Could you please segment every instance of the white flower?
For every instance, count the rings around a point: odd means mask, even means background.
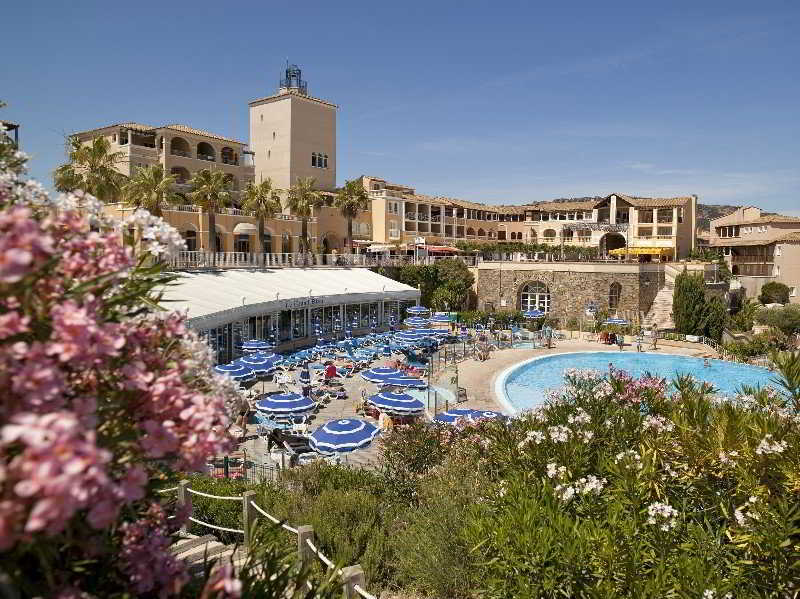
[[[739,457],[739,453],[735,449],[727,453],[723,451],[719,453],[719,460],[721,464],[728,466],[732,466],[736,463],[734,459]]]
[[[522,449],[531,442],[533,442],[537,445],[541,443],[545,440],[545,435],[542,431],[534,430],[528,432],[525,438],[517,444],[518,449]]]
[[[569,438],[570,429],[564,426],[558,425],[556,426],[552,426],[548,428],[548,432],[551,440],[556,443],[561,442],[567,442]]]
[[[563,478],[566,474],[566,468],[563,466],[559,466],[555,463],[548,463],[546,467],[547,469],[547,476],[550,478]]]
[[[580,438],[585,442],[589,441],[593,438],[594,434],[592,431],[578,431],[577,433]]]
[[[662,531],[669,531],[677,526],[677,521],[678,511],[668,504],[657,502],[653,502],[648,507],[648,518],[647,523],[653,525],[658,525]]]
[[[641,457],[636,451],[632,450],[628,450],[618,453],[615,457],[614,464],[618,464],[621,462],[627,462],[628,467],[631,467],[641,471],[642,468]]]
[[[647,430],[653,430],[657,433],[670,432],[674,430],[674,423],[663,417],[659,416],[648,415],[643,422],[643,428]]]
[[[186,248],[185,243],[179,232],[160,217],[153,216],[149,211],[140,208],[123,221],[123,228],[134,226],[139,227],[142,249],[156,256],[163,254],[170,256]]]
[[[771,434],[767,434],[760,442],[755,451],[757,455],[781,454],[786,449],[787,445],[785,441],[780,441],[776,442],[772,441],[773,436]]]
[[[574,415],[570,415],[568,418],[568,424],[586,424],[591,422],[591,418],[587,412],[579,407]]]

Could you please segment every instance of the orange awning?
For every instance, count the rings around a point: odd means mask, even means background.
[[[429,245],[424,248],[430,252],[454,253],[461,253],[461,250],[453,247],[447,246],[435,246]]]

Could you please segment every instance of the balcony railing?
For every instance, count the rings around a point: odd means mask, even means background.
[[[430,221],[436,223],[438,223],[442,221],[441,215],[433,215],[430,217]]]
[[[197,155],[197,159],[213,162],[215,162],[215,159],[213,155],[203,154],[198,153]]]
[[[177,149],[171,149],[170,153],[173,155],[189,158],[191,158],[191,156],[190,152]]]
[[[196,205],[166,205],[162,207],[162,210],[167,211],[186,212],[199,213],[201,209]]]
[[[405,219],[408,220],[416,220],[416,213],[405,212]]]
[[[224,164],[233,165],[237,165],[238,167],[238,163],[239,162],[234,159],[230,158],[222,157],[220,161]]]

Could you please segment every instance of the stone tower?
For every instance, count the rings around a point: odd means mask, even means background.
[[[278,188],[287,189],[296,182],[298,177],[312,177],[316,180],[315,188],[322,190],[334,190],[336,183],[336,105],[309,95],[307,85],[298,66],[287,64],[284,75],[280,80],[277,94],[254,100],[249,103],[250,131],[250,147],[255,153],[255,181],[258,182],[269,177]]]

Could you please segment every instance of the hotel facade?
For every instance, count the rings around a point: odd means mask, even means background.
[[[109,125],[73,134],[86,144],[99,135],[108,139],[112,150],[123,155],[116,168],[123,174],[131,177],[141,167],[159,164],[176,179],[175,191],[185,199],[182,204],[165,206],[165,218],[185,237],[188,249],[177,265],[204,266],[209,252],[219,253],[217,264],[254,265],[290,260],[289,256],[299,251],[301,222],[287,210],[264,222],[264,239],[257,239],[257,221],[241,209],[243,191],[249,183],[270,178],[278,189],[286,190],[301,177],[313,177],[326,202],[315,210],[307,225],[312,249],[321,256],[345,251],[347,222],[332,205],[337,179],[336,104],[311,96],[299,68],[291,64],[280,79],[278,93],[249,102],[250,132],[249,143],[179,124],[153,126],[129,122]],[[420,194],[411,186],[392,183],[381,177],[361,176],[361,181],[370,198],[369,207],[352,222],[355,250],[379,255],[415,253],[416,248],[448,248],[460,241],[495,243],[513,242],[594,247],[602,255],[635,258],[641,261],[666,261],[686,258],[694,247],[697,197],[645,198],[618,193],[578,201],[534,202],[522,205],[494,205]],[[230,183],[232,203],[216,215],[213,236],[208,228],[208,215],[189,200],[190,178],[201,169],[223,170]],[[131,209],[120,203],[109,205],[108,210],[118,217]]]

